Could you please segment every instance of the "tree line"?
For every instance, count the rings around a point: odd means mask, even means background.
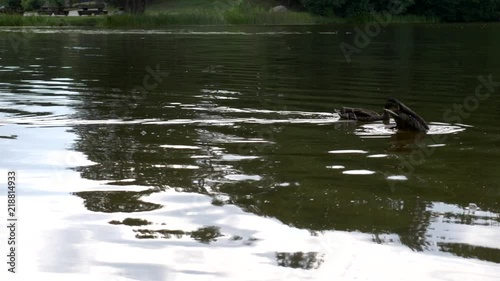
[[[74,1],[60,0],[8,0],[2,1],[0,0],[0,6],[4,5],[11,10],[16,11],[35,11],[40,9],[44,5],[52,6],[57,7],[61,10],[67,6],[71,6],[72,2],[76,3],[83,2],[88,2],[86,1],[80,1],[72,0]],[[107,3],[120,8],[127,12],[134,13],[143,13],[148,3],[148,0],[111,0],[107,1],[101,0],[88,0],[90,3],[101,4]]]
[[[413,15],[438,18],[447,22],[495,21],[500,21],[500,0],[289,0],[288,3],[297,5],[313,13],[320,15],[329,17],[333,16],[344,17],[363,17],[368,15],[388,13],[394,15]]]
[[[448,22],[498,21],[500,21],[500,0],[281,0],[281,2],[287,6],[301,10],[306,10],[315,14],[327,17],[333,17],[354,18],[371,16],[375,14],[410,15],[438,18],[443,21]],[[35,10],[39,9],[44,3],[48,2],[59,7],[64,7],[66,0],[0,0],[0,2],[4,2],[6,6],[14,9]],[[136,13],[140,13],[144,12],[148,4],[148,0],[108,0],[107,3],[113,6],[122,8],[125,12]],[[168,0],[155,0],[158,1],[170,1]]]

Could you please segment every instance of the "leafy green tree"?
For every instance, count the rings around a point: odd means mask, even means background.
[[[314,13],[326,16],[334,15],[344,17],[354,17],[374,13],[389,12],[395,14],[400,14],[406,11],[407,7],[412,5],[415,1],[411,0],[348,0],[350,1],[342,0],[301,0],[301,2],[306,9]]]
[[[145,9],[148,4],[148,0],[111,0],[107,3],[120,8],[123,8],[125,12],[137,14],[135,13],[142,13],[146,10]]]
[[[22,3],[21,3],[24,10],[29,11],[37,10],[41,8],[44,2],[42,1],[44,0],[22,0]]]
[[[352,1],[348,1],[343,5],[342,10],[342,16],[352,17],[361,16],[368,14],[369,14],[375,11],[373,1],[367,0],[350,0]]]
[[[7,0],[6,2],[6,6],[10,8],[15,10],[22,9],[21,0]]]
[[[281,0],[283,1],[279,1],[284,4],[288,7],[297,8],[301,6],[300,0]]]
[[[500,1],[496,0],[463,0],[459,1],[459,5],[457,15],[459,21],[463,21],[467,22],[474,21],[492,21],[500,19],[499,15],[500,9]]]
[[[65,0],[51,0],[50,2],[57,7],[61,12],[64,8],[65,4]]]
[[[313,13],[325,16],[332,16],[338,14],[339,10],[343,5],[346,1],[347,0],[301,0],[301,2],[305,9],[309,10]]]
[[[300,0],[300,2],[305,9],[313,13],[325,16],[356,17],[362,17],[368,14],[375,13],[389,13],[395,15],[413,14],[421,16],[436,17],[449,22],[490,21],[500,21],[500,0]]]
[[[458,17],[457,16],[457,9],[459,1],[455,0],[416,0],[415,5],[412,10],[415,14],[425,16],[438,17],[446,21],[457,21]]]
[[[412,7],[415,3],[415,1],[413,0],[374,0],[373,3],[375,10],[380,13],[381,12],[389,12],[392,14],[401,14],[406,12],[408,8]]]
[[[418,15],[431,16],[438,17],[445,21],[451,22],[464,21],[488,21],[499,20],[500,6],[500,0],[416,0],[414,7],[409,11]]]

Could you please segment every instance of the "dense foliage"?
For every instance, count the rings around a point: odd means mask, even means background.
[[[321,15],[326,16],[355,17],[373,14],[388,13],[395,15],[405,15],[409,14],[414,15],[440,18],[444,21],[491,21],[500,20],[500,0],[300,0],[303,7],[311,12]]]
[[[40,9],[44,3],[44,1],[42,0],[22,0],[21,3],[22,6],[25,11],[32,11]]]
[[[410,12],[417,14],[420,14],[428,16],[436,16],[446,21],[489,21],[500,20],[500,0],[416,0],[415,4],[412,8]]]
[[[145,10],[148,3],[148,0],[110,0],[106,2],[111,5],[122,8],[125,12],[136,14],[137,13],[143,13]]]
[[[240,2],[244,2],[253,6],[267,8],[280,3],[294,10],[306,10],[312,13],[329,18],[334,18],[361,19],[374,19],[373,14],[391,14],[405,17],[409,15],[421,18],[430,18],[450,22],[496,21],[500,21],[500,0],[206,0],[207,2],[220,3],[222,7],[238,7],[242,6]],[[168,2],[176,2],[172,0],[99,0],[95,2],[105,2],[110,6],[122,8],[127,13],[143,13],[151,3]],[[62,9],[65,4],[65,0],[0,0],[0,6],[4,5],[13,10],[38,10],[45,2]],[[186,6],[197,3],[204,3],[203,0],[191,2],[186,0],[175,0],[181,3],[185,1]],[[87,2],[87,0],[82,0],[78,2]],[[72,0],[73,4],[77,0]]]
[[[55,6],[58,7],[59,10],[62,10],[64,8],[65,4],[65,0],[50,0],[50,3]]]
[[[6,6],[13,9],[22,9],[21,0],[6,0],[5,3],[6,1]]]

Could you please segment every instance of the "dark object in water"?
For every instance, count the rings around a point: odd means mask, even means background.
[[[423,118],[395,98],[389,98],[384,108],[384,112],[388,114],[395,120],[397,129],[403,131],[408,131],[425,132],[429,130],[429,127]]]
[[[372,121],[389,120],[389,114],[385,112],[382,115],[374,111],[361,108],[342,107],[340,110],[336,109],[335,110],[336,113],[338,113],[341,119],[353,120],[362,121]]]
[[[385,105],[383,114],[380,114],[374,111],[361,108],[357,108],[343,107],[339,110],[336,109],[335,112],[338,113],[341,119],[363,121],[388,121],[392,117],[396,123],[396,129],[403,131],[410,131],[425,132],[430,129],[423,118],[395,98],[389,98]]]

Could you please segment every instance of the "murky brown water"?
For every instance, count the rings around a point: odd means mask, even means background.
[[[379,277],[391,281],[388,271],[373,268],[383,254],[392,268],[405,261],[415,264],[405,270],[409,277],[424,278],[436,275],[412,275],[411,270],[436,267],[455,274],[456,280],[498,280],[500,258],[499,147],[500,85],[484,81],[500,81],[500,25],[409,25],[388,27],[347,62],[338,45],[343,41],[353,45],[353,27],[191,27],[162,31],[33,30],[25,34],[16,29],[0,29],[0,169],[19,172],[21,271],[107,275],[138,280],[322,280],[320,276],[343,276],[345,280]],[[388,97],[393,96],[401,100],[429,121],[431,129],[427,135],[397,134],[380,122],[360,123],[340,121],[333,109],[343,106],[364,107],[380,111]],[[452,270],[467,261],[469,268],[483,267],[481,273]]]

